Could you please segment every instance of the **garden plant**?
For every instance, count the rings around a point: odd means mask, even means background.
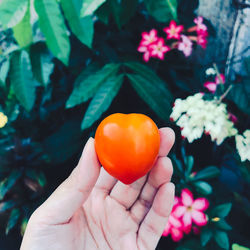
[[[200,64],[197,59],[198,55],[206,53],[207,44],[217,37],[216,30],[208,19],[197,14],[198,0],[0,0],[0,234],[3,239],[15,238],[18,249],[28,221],[33,212],[69,174],[76,165],[83,146],[90,136],[94,137],[97,127],[104,118],[114,113],[138,113],[147,115],[155,122],[158,128],[166,126],[173,128],[176,135],[176,142],[169,155],[174,167],[173,181],[176,187],[175,203],[157,249],[225,249],[242,250],[250,248],[250,237],[248,225],[250,220],[250,98],[250,58],[243,59],[246,74],[238,75],[233,80],[228,76],[225,63],[219,59],[210,64]],[[0,244],[1,249],[13,249],[5,246],[4,240]]]

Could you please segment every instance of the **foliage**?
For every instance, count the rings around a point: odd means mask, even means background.
[[[153,118],[159,126],[170,126],[169,118],[174,109],[173,104],[177,98],[188,98],[198,92],[206,92],[202,99],[208,103],[213,100],[225,104],[225,115],[227,119],[234,117],[234,127],[240,137],[249,127],[249,58],[245,63],[248,74],[238,78],[234,81],[227,79],[222,83],[221,74],[224,70],[224,64],[209,65],[211,74],[205,74],[206,69],[195,62],[197,44],[205,49],[210,31],[209,21],[195,15],[195,9],[198,5],[198,0],[187,1],[183,0],[61,0],[3,0],[0,4],[0,160],[0,216],[6,220],[3,226],[7,235],[13,230],[17,230],[23,234],[29,218],[32,213],[49,195],[74,167],[84,144],[89,136],[93,136],[98,124],[103,117],[115,112],[131,113],[135,112],[144,113]],[[240,161],[248,156],[240,157],[233,137],[225,139],[219,146],[212,142],[205,130],[192,143],[181,137],[183,131],[174,123],[170,123],[176,133],[176,143],[171,155],[175,171],[174,178],[177,198],[181,195],[182,190],[189,189],[195,197],[207,198],[210,204],[205,213],[208,219],[207,224],[200,228],[194,228],[198,233],[184,233],[183,239],[177,243],[173,243],[170,237],[162,238],[159,244],[159,249],[166,249],[166,244],[174,249],[215,249],[228,248],[238,249],[249,244],[247,233],[250,203],[248,193],[250,174],[249,160]],[[158,49],[155,42],[145,45],[145,37],[153,30],[157,30],[160,38],[164,38],[165,46],[170,47],[162,61],[160,53],[156,55],[151,50]],[[144,62],[140,53],[146,48],[150,54],[150,61]],[[172,27],[177,33],[175,37],[170,36]],[[190,50],[183,49],[185,38]],[[245,144],[241,143],[243,154]]]

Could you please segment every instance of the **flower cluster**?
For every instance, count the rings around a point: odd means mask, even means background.
[[[244,135],[236,135],[235,140],[236,138],[236,147],[240,156],[242,162],[248,160],[250,161],[250,130],[246,130],[243,134]]]
[[[207,42],[207,38],[208,34],[206,25],[203,22],[203,17],[198,17],[194,19],[195,26],[192,27],[185,31],[183,25],[177,25],[173,19],[170,23],[169,26],[164,28],[163,30],[166,34],[166,41],[161,37],[158,36],[157,30],[153,29],[149,32],[142,32],[142,39],[137,50],[143,54],[143,58],[145,62],[148,62],[151,57],[156,58],[163,60],[166,53],[172,49],[177,49],[183,52],[186,57],[191,56],[193,46],[193,42],[195,42],[204,48],[206,48]],[[197,32],[194,36],[193,32]]]
[[[171,213],[168,220],[167,224],[163,233],[163,236],[171,235],[173,241],[180,241],[183,237],[185,232],[188,235],[193,227],[194,234],[195,232],[196,234],[200,227],[207,225],[207,217],[204,212],[209,206],[209,201],[205,198],[198,198],[194,200],[193,195],[189,189],[183,189],[181,193],[181,197],[175,197],[175,203]]]
[[[6,115],[3,114],[5,113],[0,112],[0,128],[3,128],[6,124],[8,121],[8,119]]]
[[[198,93],[193,96],[190,96],[183,100],[181,99],[176,99],[174,105],[170,118],[172,121],[176,121],[176,123],[181,129],[181,133],[183,137],[187,138],[188,142],[191,143],[196,139],[201,138],[202,134],[204,133],[211,136],[212,141],[216,141],[217,145],[219,145],[228,137],[233,136],[237,134],[237,130],[234,126],[234,123],[229,119],[229,115],[226,108],[226,104],[217,102],[217,99],[209,100],[203,100],[203,94]]]

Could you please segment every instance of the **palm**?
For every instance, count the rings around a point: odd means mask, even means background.
[[[167,158],[162,156],[167,154],[171,147],[174,140],[172,136],[172,142],[166,142],[167,135],[161,139],[161,147],[158,160],[150,173],[130,185],[126,185],[118,181],[110,175],[102,168],[100,172],[96,157],[94,151],[93,142],[86,150],[84,157],[82,156],[79,165],[87,165],[92,162],[93,167],[77,167],[70,176],[32,216],[27,228],[21,248],[22,250],[31,249],[55,249],[79,250],[90,249],[133,249],[154,250],[165,226],[172,207],[174,195],[173,185],[169,183],[172,173],[172,168],[171,161]],[[35,248],[30,247],[36,244]]]

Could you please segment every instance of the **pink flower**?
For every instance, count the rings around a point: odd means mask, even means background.
[[[151,56],[151,52],[148,46],[142,45],[142,42],[137,49],[139,52],[144,53],[143,56],[144,61],[147,62],[148,62]]]
[[[217,84],[214,82],[205,82],[204,85],[204,87],[208,89],[210,92],[215,93],[215,92],[217,88]]]
[[[210,92],[215,93],[218,84],[224,84],[225,82],[225,76],[224,74],[220,74],[220,77],[216,76],[215,78],[215,82],[206,82],[204,83],[204,87],[208,89]]]
[[[165,46],[164,40],[163,38],[159,38],[157,42],[151,45],[150,44],[151,54],[154,57],[156,57],[162,60],[164,59],[164,57],[165,53],[169,51],[170,49],[171,48],[166,45]]]
[[[218,84],[224,84],[225,82],[225,75],[224,74],[220,74],[219,78],[217,75],[215,78],[215,83]]]
[[[182,218],[183,224],[183,230],[188,233],[191,229],[192,223],[193,222],[198,226],[205,226],[207,223],[207,218],[204,212],[207,209],[209,205],[209,201],[205,198],[201,198],[193,199],[193,195],[190,190],[186,189],[182,190],[180,201],[182,203],[178,205],[173,212],[173,216],[177,218]]]
[[[229,112],[229,118],[234,124],[238,122],[238,118],[233,114]]]
[[[171,235],[171,237],[175,242],[179,241],[183,238],[182,225],[181,221],[175,217],[174,218],[173,214],[170,214],[167,224],[162,235],[165,236]]]
[[[207,46],[208,41],[207,41],[206,37],[201,34],[198,34],[197,40],[197,44],[199,44],[204,50]]]
[[[142,39],[141,44],[147,46],[148,46],[154,43],[158,40],[157,31],[154,29],[152,29],[149,33],[145,32],[142,33]]]
[[[186,57],[190,56],[192,52],[192,43],[190,39],[186,36],[185,35],[181,35],[181,37],[182,41],[178,44],[178,50],[182,51]]]
[[[178,26],[174,20],[172,20],[169,25],[170,26],[163,29],[167,34],[167,39],[177,39],[179,40],[181,36],[181,32],[183,31],[184,27],[185,26],[181,25]]]
[[[197,26],[197,30],[196,28],[198,35],[200,32],[204,32],[207,31],[207,27],[203,22],[203,17],[199,16],[198,17],[194,19],[194,24],[195,22]]]

